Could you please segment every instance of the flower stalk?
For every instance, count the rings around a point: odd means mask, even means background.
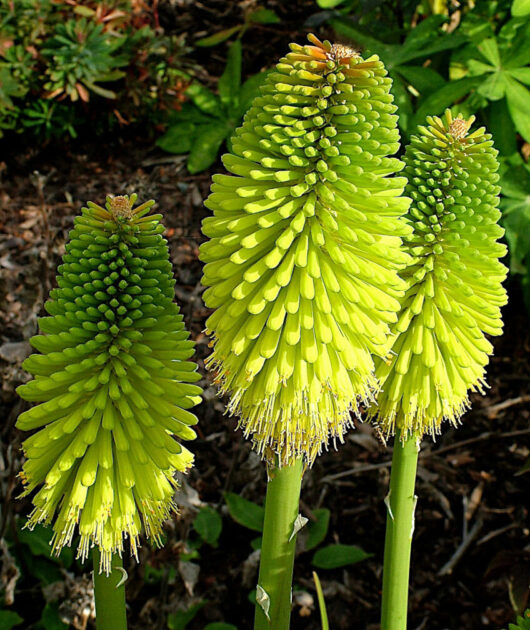
[[[411,549],[414,527],[414,514],[416,499],[414,492],[419,449],[416,439],[408,436],[402,442],[398,434],[394,444],[390,485],[386,501],[387,507],[387,519],[384,554],[381,630],[406,630]]]
[[[96,609],[96,626],[97,630],[127,630],[127,625],[125,599],[125,584],[122,558],[117,555],[113,555],[111,563],[111,568],[109,574],[100,571],[101,557],[100,551],[96,548],[93,550],[94,580],[94,593]]]
[[[40,403],[18,416],[17,428],[27,431],[37,430],[22,443],[26,458],[21,475],[25,496],[36,490],[27,526],[31,529],[39,522],[53,527],[52,552],[57,554],[79,534],[77,557],[84,561],[94,548],[96,603],[99,613],[98,628],[115,630],[125,626],[125,604],[123,587],[115,589],[125,543],[135,557],[142,532],[160,547],[163,521],[176,511],[174,499],[177,471],[184,472],[192,465],[193,455],[179,441],[194,439],[196,418],[188,409],[199,403],[200,388],[192,384],[200,379],[196,365],[188,361],[194,345],[185,329],[182,315],[174,301],[174,284],[161,215],[149,214],[154,200],[134,207],[137,195],[108,197],[105,208],[89,202],[75,221],[57,277],[57,285],[45,307],[50,316],[39,319],[40,333],[29,340],[41,354],[32,354],[22,365],[36,377],[16,390],[24,400]]]
[[[405,219],[412,228],[411,234],[404,237],[404,247],[411,259],[402,274],[407,286],[398,320],[394,327],[390,353],[378,364],[376,372],[382,387],[369,413],[384,434],[395,436],[389,495],[383,583],[382,630],[405,630],[407,626],[407,602],[414,505],[414,489],[419,443],[425,434],[434,436],[440,433],[444,420],[456,427],[469,404],[469,391],[484,392],[486,366],[493,348],[484,334],[499,335],[502,331],[500,307],[506,303],[506,293],[502,285],[507,270],[498,259],[506,253],[505,246],[497,242],[504,232],[498,223],[500,217],[497,152],[484,128],[469,132],[473,119],[453,118],[448,109],[443,118],[428,117],[426,126],[419,127],[405,153],[405,172],[409,180],[405,191],[413,200]]]
[[[304,461],[300,459],[290,466],[269,468],[269,478],[265,503],[265,514],[258,584],[258,603],[255,614],[255,630],[289,630],[291,607],[291,588],[296,541],[295,522],[299,513],[299,503]],[[263,600],[260,604],[260,593]]]
[[[256,629],[288,630],[291,580],[302,466],[311,465],[327,445],[342,442],[362,404],[371,401],[378,388],[372,356],[386,353],[390,324],[396,321],[405,286],[398,273],[409,259],[401,250],[401,238],[411,230],[401,219],[411,201],[402,195],[407,179],[395,176],[404,164],[392,156],[399,148],[396,109],[390,92],[391,80],[377,55],[364,59],[350,47],[320,41],[311,34],[309,46],[294,45],[269,76],[231,141],[232,152],[222,157],[229,175],[214,175],[211,194],[205,204],[214,214],[203,221],[203,233],[211,239],[200,247],[204,266],[205,304],[215,310],[206,322],[214,350],[206,361],[223,393],[229,394],[228,412],[239,417],[239,425],[272,471],[267,491],[265,524],[256,615]]]

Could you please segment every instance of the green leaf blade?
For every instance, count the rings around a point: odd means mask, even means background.
[[[368,553],[359,547],[351,545],[336,544],[328,546],[318,550],[314,555],[312,561],[313,566],[323,569],[333,569],[338,568],[352,564],[355,564],[373,556],[373,554]]]
[[[249,529],[262,533],[264,518],[264,508],[241,497],[235,493],[225,492],[225,500],[231,517],[238,523]]]

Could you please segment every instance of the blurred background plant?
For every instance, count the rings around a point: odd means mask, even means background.
[[[182,38],[166,34],[160,25],[156,8],[158,2],[146,0],[113,0],[81,2],[74,0],[0,0],[0,129],[20,133],[30,132],[42,139],[67,135],[75,137],[80,126],[90,124],[91,131],[102,133],[119,124],[147,122],[154,126],[164,120],[168,113],[180,109],[190,77],[184,56],[187,51]]]

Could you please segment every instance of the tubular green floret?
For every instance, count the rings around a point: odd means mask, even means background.
[[[175,471],[185,471],[192,465],[193,455],[176,440],[194,440],[196,417],[186,410],[199,402],[200,388],[190,383],[199,380],[195,365],[187,360],[194,352],[177,305],[173,303],[175,282],[172,276],[167,242],[162,236],[161,215],[148,214],[154,201],[133,208],[136,196],[126,197],[108,197],[105,209],[89,202],[71,230],[57,280],[58,288],[52,290],[45,307],[50,316],[39,320],[40,335],[32,337],[31,344],[42,353],[30,356],[22,366],[36,378],[16,390],[24,400],[41,403],[18,416],[17,428],[27,431],[39,429],[22,444],[27,458],[21,476],[25,485],[24,497],[37,488],[27,526],[53,523],[52,549],[57,553],[71,542],[77,528],[80,536],[78,555],[83,561],[94,544],[101,552],[101,569],[109,573],[112,553],[122,554],[124,537],[128,537],[135,557],[141,529],[159,545],[162,523],[174,510]]]
[[[413,228],[413,235],[404,239],[404,246],[413,258],[402,275],[409,285],[398,321],[394,328],[394,343],[387,361],[381,361],[376,372],[382,386],[373,414],[384,432],[390,435],[400,428],[402,437],[438,434],[443,419],[455,425],[469,405],[468,391],[483,392],[485,369],[493,348],[485,335],[499,335],[502,331],[500,307],[508,301],[502,283],[508,271],[499,260],[506,252],[505,246],[497,242],[504,230],[497,224],[500,217],[497,152],[484,127],[467,134],[474,119],[453,118],[448,109],[443,118],[427,117],[428,126],[420,126],[418,135],[412,137],[404,158],[409,182],[405,191],[413,200],[407,219]]]
[[[230,395],[228,412],[238,415],[246,436],[251,436],[259,453],[271,462],[275,453],[281,465],[289,465],[302,456],[310,464],[330,438],[341,440],[360,401],[369,401],[377,387],[372,354],[385,354],[390,323],[394,323],[405,284],[397,274],[409,258],[401,252],[401,237],[411,230],[401,219],[411,200],[401,196],[407,179],[393,176],[404,164],[391,156],[399,149],[396,110],[390,90],[391,81],[377,55],[365,60],[351,49],[309,36],[312,46],[291,45],[291,51],[272,72],[232,140],[233,153],[223,156],[224,167],[233,175],[214,175],[211,194],[206,203],[214,215],[204,220],[203,233],[211,239],[200,247],[204,263],[205,303],[216,310],[206,323],[214,349],[208,361],[222,392]]]

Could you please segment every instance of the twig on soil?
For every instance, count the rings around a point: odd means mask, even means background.
[[[437,576],[439,577],[451,574],[453,570],[478,534],[483,526],[483,522],[482,518],[478,518],[468,535],[464,539],[448,562],[438,571]]]
[[[513,406],[530,402],[530,395],[523,395],[515,398],[509,399],[495,405],[490,406],[483,409],[482,411],[491,419],[495,418],[498,412],[504,410]]]

